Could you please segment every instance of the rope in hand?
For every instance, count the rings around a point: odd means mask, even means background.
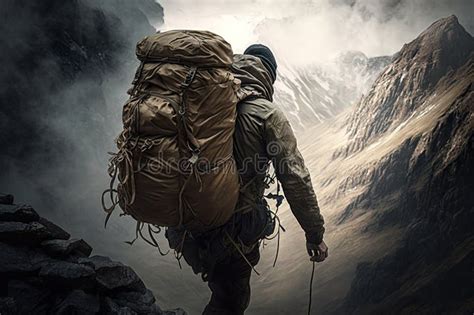
[[[310,282],[309,296],[308,311],[308,315],[312,314],[311,313],[312,301],[312,290],[314,277],[315,269],[315,261],[313,261],[312,264],[312,270]]]

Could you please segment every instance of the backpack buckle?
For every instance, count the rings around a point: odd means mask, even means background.
[[[190,163],[194,165],[197,161],[199,157],[198,151],[194,151],[193,150],[192,155],[188,160]]]

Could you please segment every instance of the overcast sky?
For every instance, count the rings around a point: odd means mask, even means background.
[[[400,49],[403,44],[412,40],[424,29],[437,19],[453,14],[457,15],[460,21],[472,35],[474,27],[474,0],[294,0],[290,1],[278,0],[158,0],[164,6],[165,24],[161,29],[206,29],[218,33],[231,43],[236,53],[242,52],[250,43],[259,42],[269,45],[277,54],[277,58],[282,59],[291,64],[304,64],[325,61],[341,51],[348,50],[359,50],[371,56],[392,54]]]

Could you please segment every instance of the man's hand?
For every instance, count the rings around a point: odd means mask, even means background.
[[[318,245],[309,242],[308,241],[306,245],[308,253],[311,258],[309,259],[312,261],[321,262],[325,260],[328,256],[328,248],[324,241],[323,241]]]

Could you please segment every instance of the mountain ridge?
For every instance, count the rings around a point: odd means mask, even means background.
[[[414,40],[404,46],[394,59],[392,63],[377,79],[366,97],[357,104],[355,110],[348,120],[348,132],[353,141],[344,154],[360,150],[385,132],[392,130],[405,121],[417,110],[423,110],[427,100],[433,93],[441,79],[451,71],[455,71],[469,60],[474,49],[474,39],[458,22],[457,17],[451,16],[434,23]]]

